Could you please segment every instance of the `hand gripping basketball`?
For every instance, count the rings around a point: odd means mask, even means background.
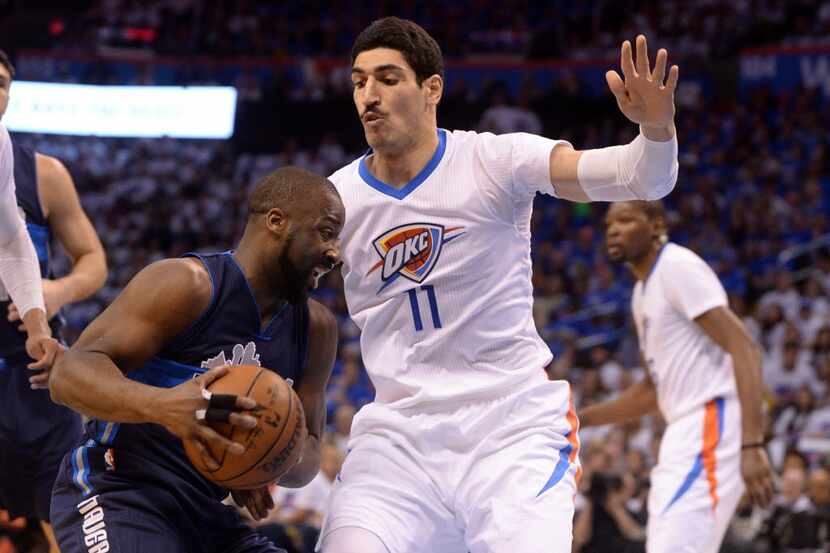
[[[202,389],[202,395],[204,399],[208,400],[208,405],[206,409],[197,409],[195,412],[196,419],[201,421],[229,423],[230,417],[236,407],[238,396],[234,394],[215,394],[211,392],[204,386]]]
[[[220,420],[231,425],[249,429],[257,426],[257,420],[248,413],[257,407],[257,403],[252,398],[225,394],[210,394],[206,387],[229,372],[229,368],[225,366],[214,369],[174,387],[164,391],[157,405],[162,425],[184,441],[192,444],[202,458],[206,466],[217,468],[221,465],[210,452],[227,450],[231,454],[240,455],[246,450],[243,444],[232,441],[219,433],[207,423],[212,420]]]

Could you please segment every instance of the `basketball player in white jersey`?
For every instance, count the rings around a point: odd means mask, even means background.
[[[530,222],[533,198],[538,191],[573,201],[659,198],[670,192],[676,180],[677,164],[673,95],[679,75],[675,66],[666,74],[667,52],[661,50],[651,71],[644,37],[638,37],[636,65],[628,41],[622,47],[623,79],[613,70],[606,77],[623,113],[642,130],[631,144],[581,152],[564,142],[523,133],[500,135],[438,129],[436,113],[443,89],[443,62],[439,46],[422,28],[407,20],[387,18],[374,22],[357,38],[352,51],[354,101],[371,151],[331,176],[344,202],[347,219],[341,238],[345,292],[350,314],[361,329],[362,356],[378,395],[354,419],[348,454],[332,495],[320,542],[323,553],[529,553],[570,551],[578,462],[577,422],[566,381],[549,382],[543,369],[553,357],[537,333],[532,316]]]
[[[4,125],[0,124],[0,282],[16,305],[27,333],[26,348],[27,354],[35,360],[28,368],[33,369],[49,369],[61,347],[58,342],[51,337],[51,330],[48,324],[43,295],[40,268],[35,250],[24,223],[18,212],[13,172],[14,162],[11,139]],[[35,385],[43,385],[48,377],[47,372],[33,374],[31,382]],[[5,94],[0,89],[0,104],[5,102]]]
[[[662,203],[634,201],[612,204],[606,215],[607,250],[611,260],[626,262],[637,280],[632,297],[632,309],[647,376],[621,393],[617,399],[580,410],[580,421],[585,426],[624,422],[659,409],[668,424],[660,445],[658,464],[651,473],[646,547],[648,553],[716,553],[745,487],[755,504],[766,507],[773,495],[772,474],[763,444],[762,423],[762,383],[759,350],[729,306],[723,286],[708,265],[691,250],[668,241]]]

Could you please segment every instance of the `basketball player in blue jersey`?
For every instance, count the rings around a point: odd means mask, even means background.
[[[28,357],[25,350],[26,332],[21,324],[19,308],[0,286],[0,401],[3,407],[0,411],[0,507],[9,511],[12,516],[25,516],[40,519],[53,553],[58,551],[48,520],[52,486],[61,460],[82,433],[82,421],[78,414],[51,401],[46,386],[47,373],[33,373],[26,369]],[[37,153],[12,141],[17,205],[35,248],[42,278],[42,293],[53,336],[59,337],[62,324],[61,307],[87,298],[103,285],[107,272],[104,250],[94,229],[82,208],[70,174],[58,159]],[[50,269],[50,240],[53,235],[73,262],[70,274],[56,279]],[[4,91],[0,103],[0,120],[5,112],[14,69],[5,53],[0,50],[0,87]]]
[[[343,204],[331,183],[322,176],[287,166],[267,176],[257,185],[249,201],[248,221],[236,251],[163,260],[143,269],[54,366],[49,384],[53,399],[91,417],[82,440],[64,459],[52,494],[52,520],[62,553],[145,552],[184,553],[247,553],[276,551],[275,547],[244,524],[235,509],[221,503],[229,491],[203,478],[185,457],[182,440],[195,442],[210,469],[218,467],[207,446],[239,455],[244,447],[221,436],[198,418],[197,410],[212,409],[202,392],[209,383],[225,374],[231,364],[259,364],[291,380],[303,405],[308,431],[300,462],[279,479],[279,486],[303,487],[317,474],[320,462],[320,446],[325,420],[325,388],[337,352],[336,318],[321,304],[306,297],[320,277],[339,263],[339,234],[345,218]],[[266,488],[232,494],[259,520],[273,505]],[[240,396],[225,414],[230,424],[251,429],[257,421],[245,412],[255,407],[254,400]]]

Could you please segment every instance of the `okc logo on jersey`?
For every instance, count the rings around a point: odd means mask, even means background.
[[[454,227],[446,228],[441,225],[426,223],[415,223],[396,227],[384,233],[373,241],[373,246],[381,258],[367,273],[367,277],[376,270],[381,269],[381,278],[383,282],[378,294],[401,276],[420,284],[430,273],[439,258],[443,245],[463,235],[463,227]]]

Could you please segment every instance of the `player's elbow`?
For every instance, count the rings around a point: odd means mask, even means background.
[[[676,163],[667,175],[655,174],[646,179],[644,178],[642,183],[638,183],[637,186],[631,186],[633,194],[643,201],[654,201],[662,199],[672,192],[677,182],[678,172],[678,167]]]

